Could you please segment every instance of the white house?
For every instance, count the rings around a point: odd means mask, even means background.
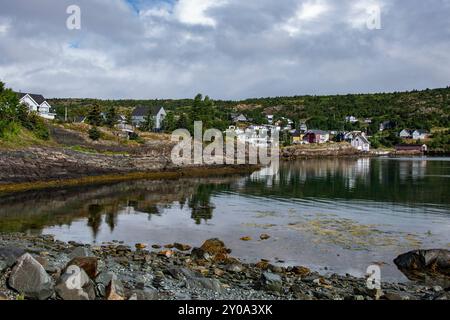
[[[404,129],[399,133],[399,137],[403,139],[411,139],[412,137],[412,132],[413,134],[412,130]]]
[[[348,116],[345,118],[346,122],[353,123],[355,123],[359,122],[358,118],[354,116]]]
[[[23,93],[17,93],[20,103],[24,104],[28,107],[30,111],[36,112],[42,117],[46,119],[52,120],[55,118],[55,114],[50,112],[51,110],[51,106],[42,95],[37,94]]]
[[[370,150],[370,143],[366,136],[362,133],[356,133],[358,134],[354,134],[351,140],[351,145],[356,149],[360,151],[369,152]]]
[[[136,127],[140,127],[140,125],[144,122],[146,118],[149,114],[153,116],[155,121],[155,129],[159,131],[162,127],[163,121],[165,118],[167,114],[164,108],[159,106],[154,106],[150,107],[144,106],[138,106],[133,110],[132,117],[132,124]]]
[[[426,130],[414,130],[412,133],[412,138],[415,140],[424,140],[428,138],[429,138],[429,132]]]

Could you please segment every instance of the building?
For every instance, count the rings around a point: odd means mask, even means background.
[[[302,123],[299,128],[302,133],[304,133],[308,131],[308,127],[307,127],[306,123]]]
[[[413,153],[424,153],[428,151],[428,146],[424,144],[401,144],[395,146],[395,150],[398,152]]]
[[[304,133],[301,131],[297,130],[293,133],[292,134],[292,138],[293,144],[301,144],[303,143]]]
[[[427,130],[414,130],[412,133],[412,138],[415,140],[424,140],[429,138],[430,134]]]
[[[355,123],[359,122],[358,118],[354,116],[348,116],[345,118],[346,122],[351,123]]]
[[[355,134],[354,134],[350,142],[353,148],[357,149],[357,150],[365,152],[369,152],[370,150],[370,143],[368,139],[365,135],[364,133],[357,133]]]
[[[399,137],[403,139],[411,139],[414,137],[412,136],[413,130],[405,129],[404,129],[399,133]]]
[[[307,131],[303,138],[303,141],[311,144],[318,143],[320,144],[328,142],[330,137],[329,133],[325,131],[319,130],[311,130]]]
[[[17,93],[20,103],[25,105],[28,107],[30,112],[35,112],[43,118],[51,120],[55,119],[55,114],[51,112],[51,106],[42,95],[38,94],[24,93]]]
[[[395,122],[391,121],[385,121],[380,124],[380,129],[378,130],[383,131],[393,129],[397,126],[396,125]]]
[[[146,106],[138,106],[133,110],[131,118],[132,122],[132,125],[138,128],[139,128],[141,124],[145,121],[146,117],[150,114],[154,117],[155,121],[155,130],[161,130],[163,121],[167,114],[164,108],[159,106],[154,106],[150,107]]]
[[[233,123],[245,123],[249,121],[245,115],[241,114],[240,115],[233,117]]]
[[[273,123],[274,117],[274,115],[267,115],[266,118],[267,116],[267,120],[270,125],[274,124]]]

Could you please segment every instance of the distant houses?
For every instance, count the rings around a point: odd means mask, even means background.
[[[399,133],[399,137],[403,139],[423,140],[427,139],[431,136],[430,135],[429,131],[425,130],[414,130],[404,129]]]
[[[312,144],[316,143],[318,144],[322,144],[328,142],[330,138],[330,136],[329,132],[320,130],[308,130],[304,136],[302,141]]]
[[[55,114],[51,112],[51,106],[41,94],[22,93],[19,92],[17,93],[20,103],[26,105],[30,111],[36,112],[40,117],[51,120],[55,119]]]
[[[424,144],[401,144],[395,146],[395,150],[399,153],[409,153],[413,152],[418,153],[424,153],[428,151],[428,146]]]
[[[146,118],[149,114],[154,117],[155,125],[155,130],[161,130],[163,121],[167,115],[167,114],[164,108],[160,106],[154,106],[150,107],[146,106],[137,106],[133,111],[131,117],[132,125],[138,128],[145,122]]]
[[[370,145],[371,145],[368,139],[365,135],[364,133],[356,133],[352,138],[350,142],[352,146],[353,147],[359,151],[368,152],[370,151]]]

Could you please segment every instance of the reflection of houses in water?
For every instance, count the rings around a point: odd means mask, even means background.
[[[413,160],[411,161],[399,161],[399,178],[403,181],[410,180],[408,179],[415,180],[422,178],[426,175],[426,173],[427,161],[423,160]]]

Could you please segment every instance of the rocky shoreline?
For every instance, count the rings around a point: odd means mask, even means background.
[[[185,244],[155,245],[137,244],[134,249],[119,242],[104,243],[100,245],[85,245],[73,242],[66,243],[59,241],[48,235],[36,236],[21,234],[0,234],[0,300],[32,299],[37,300],[232,300],[432,300],[448,300],[450,296],[450,289],[436,285],[428,286],[412,283],[405,284],[383,283],[381,290],[367,288],[366,279],[360,279],[347,275],[322,275],[300,266],[288,267],[280,267],[263,260],[255,264],[246,264],[232,257],[231,252],[222,241],[215,239],[208,240],[199,248],[193,248]]]

